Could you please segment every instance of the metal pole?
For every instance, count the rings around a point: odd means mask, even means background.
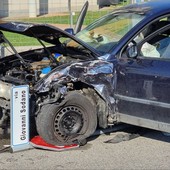
[[[68,8],[70,15],[70,28],[73,28],[73,17],[71,7],[71,0],[68,0]]]

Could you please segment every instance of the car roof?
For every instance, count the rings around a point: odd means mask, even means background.
[[[125,10],[130,10],[134,11],[141,10],[142,12],[142,8],[144,10],[147,10],[148,8],[147,15],[153,15],[158,14],[156,15],[165,14],[168,12],[170,12],[170,0],[152,0],[147,2],[141,3],[132,4],[124,7],[122,8]]]

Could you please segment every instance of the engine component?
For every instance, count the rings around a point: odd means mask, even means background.
[[[0,81],[0,97],[6,99],[6,100],[10,100],[11,94],[11,90],[12,84],[6,83],[2,81]]]

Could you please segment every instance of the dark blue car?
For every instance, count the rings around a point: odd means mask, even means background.
[[[1,45],[6,44],[10,47],[13,54],[0,59],[0,116],[2,125],[9,120],[10,114],[10,103],[11,97],[10,90],[12,86],[29,85],[29,90],[30,120],[35,121],[37,132],[47,142],[53,144],[61,145],[65,144],[78,143],[93,134],[97,127],[106,128],[110,125],[114,125],[121,122],[166,132],[170,132],[170,0],[160,0],[139,4],[134,4],[115,10],[92,23],[74,36],[50,25],[15,22],[1,23],[0,30],[21,34],[35,38],[39,41],[42,47],[21,52],[17,51],[13,45],[9,42],[1,31],[0,38]]]

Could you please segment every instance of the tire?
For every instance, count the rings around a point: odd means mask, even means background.
[[[96,110],[94,106],[87,97],[77,92],[70,92],[65,98],[61,105],[49,104],[42,107],[41,111],[38,115],[36,120],[37,130],[39,134],[47,143],[55,145],[67,145],[75,143],[79,143],[94,133],[96,129],[97,125],[97,117]]]

